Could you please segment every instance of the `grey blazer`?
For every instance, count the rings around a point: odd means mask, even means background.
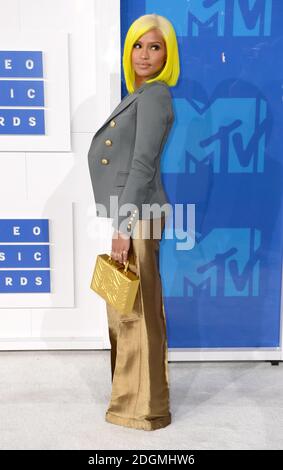
[[[160,169],[160,161],[162,152],[174,120],[174,115],[171,96],[168,85],[162,81],[142,84],[134,93],[126,95],[94,135],[88,153],[88,161],[90,174],[98,216],[113,217],[112,226],[116,229],[131,235],[137,220],[144,218],[142,205],[156,203],[161,206],[168,202],[161,180]]]

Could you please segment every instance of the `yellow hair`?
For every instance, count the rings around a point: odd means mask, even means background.
[[[128,31],[125,39],[123,57],[123,67],[126,84],[126,87],[129,93],[133,93],[135,90],[134,86],[135,82],[135,73],[132,64],[131,56],[133,46],[138,39],[150,30],[155,29],[159,29],[166,44],[167,56],[166,64],[157,76],[151,79],[146,80],[146,84],[152,82],[159,80],[166,82],[168,86],[175,86],[178,80],[180,72],[180,65],[177,39],[174,28],[171,22],[163,16],[158,15],[154,13],[141,16],[132,23]]]

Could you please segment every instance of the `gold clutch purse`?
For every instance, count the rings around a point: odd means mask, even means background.
[[[120,314],[127,314],[131,312],[134,304],[140,280],[138,276],[128,269],[129,264],[129,260],[126,261],[125,265],[114,260],[107,254],[99,254],[97,257],[95,266],[90,287],[108,303],[112,305]]]

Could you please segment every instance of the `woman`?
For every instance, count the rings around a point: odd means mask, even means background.
[[[160,170],[160,161],[163,149],[174,121],[172,102],[169,86],[175,86],[179,75],[179,60],[177,40],[173,26],[166,18],[155,14],[140,16],[131,25],[126,35],[123,58],[124,75],[129,93],[121,102],[95,134],[88,154],[89,166],[98,215],[113,217],[113,231],[111,257],[122,264],[129,260],[129,268],[139,276],[140,285],[132,312],[126,316],[121,316],[110,304],[106,303],[111,350],[112,396],[105,418],[108,422],[137,429],[152,430],[164,427],[171,423],[169,396],[166,325],[159,268],[159,244],[162,237],[168,203],[161,181]],[[116,203],[113,210],[113,198]]]

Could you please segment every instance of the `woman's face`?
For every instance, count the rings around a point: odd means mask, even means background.
[[[142,82],[159,74],[166,62],[167,57],[166,44],[159,29],[154,29],[149,31],[139,38],[133,46],[132,53],[132,65],[134,69],[137,82]]]

